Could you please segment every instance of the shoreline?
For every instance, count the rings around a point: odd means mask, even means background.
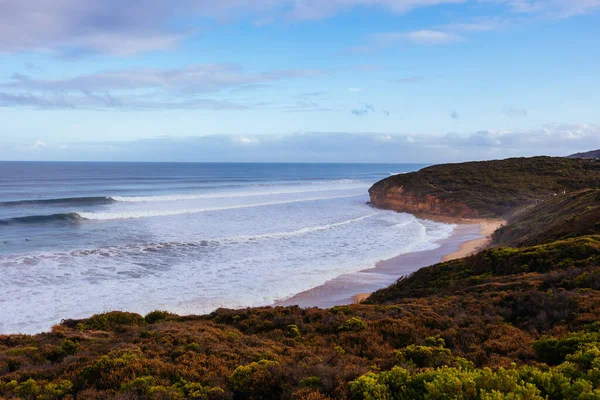
[[[466,257],[479,251],[489,245],[493,232],[505,223],[505,221],[484,219],[465,219],[433,216],[415,215],[419,218],[457,225],[450,237],[438,241],[439,247],[436,249],[407,253],[376,263],[375,267],[354,273],[344,274],[314,288],[297,294],[286,300],[276,302],[273,306],[290,306],[295,305],[305,308],[315,307],[322,308],[359,303],[364,300],[373,292],[391,285],[401,277],[411,274],[421,268],[445,261]]]
[[[451,261],[471,256],[489,247],[492,240],[492,236],[495,231],[505,225],[507,221],[501,220],[484,220],[479,223],[481,238],[462,243],[459,249],[455,252],[447,255],[442,258],[443,262]]]

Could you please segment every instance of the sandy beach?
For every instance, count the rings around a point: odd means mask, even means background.
[[[480,229],[480,234],[482,238],[472,240],[461,244],[459,250],[443,257],[442,261],[450,261],[470,256],[488,247],[491,242],[493,233],[507,222],[503,220],[482,220],[478,222]]]
[[[283,306],[298,305],[302,307],[317,307],[324,308],[361,302],[367,298],[372,292],[391,285],[401,277],[408,275],[423,267],[442,262],[469,256],[488,246],[493,232],[506,222],[499,220],[442,218],[419,215],[419,218],[435,220],[441,222],[458,224],[451,237],[440,241],[438,249],[403,254],[388,260],[379,261],[374,268],[351,274],[342,275],[318,287],[298,294],[287,300],[278,302],[274,306]]]

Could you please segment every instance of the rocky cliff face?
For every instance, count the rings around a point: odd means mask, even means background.
[[[428,195],[420,196],[405,190],[402,186],[382,187],[375,186],[369,190],[371,204],[378,208],[387,209],[415,214],[425,214],[465,218],[478,218],[478,212],[459,202],[442,199],[435,195]]]

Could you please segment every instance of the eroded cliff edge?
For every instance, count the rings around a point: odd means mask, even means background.
[[[535,157],[454,164],[435,165],[416,172],[393,176],[376,183],[369,190],[372,205],[379,208],[411,213],[467,218],[507,218],[522,210],[559,195],[583,189],[600,187],[600,161],[551,157]]]

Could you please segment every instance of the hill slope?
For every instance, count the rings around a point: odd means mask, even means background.
[[[372,204],[377,207],[406,212],[462,217],[505,217],[520,207],[533,205],[557,194],[595,187],[600,187],[600,163],[592,160],[543,157],[537,157],[457,164],[438,165],[426,168],[417,172],[393,176],[377,183],[369,191]]]
[[[582,153],[578,153],[568,156],[568,158],[572,158],[591,159],[600,159],[600,149],[596,150]]]
[[[528,246],[585,235],[600,234],[600,189],[589,189],[555,196],[511,217],[507,225],[497,230],[493,236],[493,245],[518,246]]]

